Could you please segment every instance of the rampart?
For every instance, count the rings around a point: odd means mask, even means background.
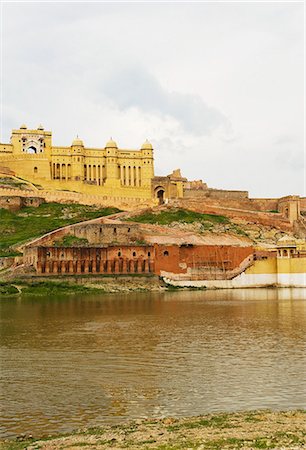
[[[26,198],[33,197],[36,193],[47,202],[72,203],[76,203],[86,205],[113,206],[115,205],[122,209],[131,210],[138,206],[143,207],[148,206],[152,206],[156,203],[151,200],[145,200],[141,198],[116,197],[97,195],[91,195],[68,191],[50,191],[46,190],[28,191],[22,191],[18,189],[0,188],[0,197],[21,197]]]
[[[293,228],[293,224],[280,213],[273,213],[237,208],[233,207],[233,202],[230,202],[231,206],[222,206],[225,204],[217,200],[206,199],[202,201],[198,200],[184,199],[179,199],[175,200],[172,200],[169,204],[173,206],[192,210],[196,212],[220,215],[223,215],[230,218],[241,219],[252,223],[256,223],[281,229],[291,231]],[[234,203],[236,207],[239,204]]]

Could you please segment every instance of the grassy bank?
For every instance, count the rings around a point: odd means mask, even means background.
[[[306,444],[305,411],[278,412],[262,411],[252,412],[208,415],[204,416],[180,419],[167,418],[161,419],[139,420],[122,425],[98,427],[89,429],[83,429],[69,435],[40,439],[33,439],[23,435],[15,440],[0,442],[0,450],[16,450],[27,449],[31,450],[88,449],[133,449],[178,450],[186,449],[193,450],[254,449],[290,449],[295,450],[305,448]]]
[[[44,296],[66,294],[88,293],[93,292],[98,292],[101,290],[92,286],[85,286],[81,284],[76,284],[65,282],[54,282],[48,281],[26,282],[23,280],[16,280],[11,282],[0,282],[0,296],[21,295],[33,295]]]
[[[67,225],[120,212],[117,208],[100,208],[92,206],[74,204],[42,203],[38,208],[30,207],[26,207],[14,212],[4,209],[0,209],[0,233],[1,237],[0,250],[0,256],[8,256],[15,253],[11,246],[27,241],[32,238],[38,237],[48,232]]]
[[[173,290],[162,283],[157,276],[150,274],[132,274],[125,276],[116,277],[112,274],[104,275],[103,276],[90,274],[86,275],[83,274],[79,276],[63,277],[59,277],[55,279],[47,280],[28,278],[23,278],[0,282],[0,297],[13,297],[17,295],[45,296],[55,295],[87,293],[116,293],[139,292],[153,292],[164,290]]]

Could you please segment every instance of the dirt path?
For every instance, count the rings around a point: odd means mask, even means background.
[[[26,449],[30,450],[95,449],[108,449],[117,450],[124,449],[187,450],[257,449],[272,449],[276,450],[289,449],[294,450],[306,448],[306,411],[274,412],[261,411],[255,412],[210,415],[180,419],[161,419],[139,420],[122,425],[99,427],[91,429],[83,429],[65,437],[51,438],[47,440],[21,440],[26,438],[25,436],[14,441],[0,443],[0,450],[9,450]]]

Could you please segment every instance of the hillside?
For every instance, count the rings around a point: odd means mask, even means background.
[[[179,208],[167,207],[163,206],[137,213],[128,212],[121,216],[121,220],[127,220],[143,224],[160,225],[166,227],[173,232],[178,232],[183,231],[193,233],[207,238],[214,238],[215,241],[218,236],[225,236],[235,238],[243,238],[256,244],[265,246],[274,245],[284,235],[291,234],[283,231],[276,228],[248,222],[241,219],[235,219],[220,215],[204,214]]]
[[[0,233],[1,237],[0,246],[0,256],[8,256],[18,254],[15,248],[17,244],[23,243],[32,238],[38,237],[50,231],[54,230],[63,226],[120,212],[118,208],[105,208],[73,204],[48,203],[44,203],[37,207],[25,207],[17,211],[11,211],[4,209],[0,209]]]

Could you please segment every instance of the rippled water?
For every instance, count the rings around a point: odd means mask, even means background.
[[[116,422],[138,417],[151,417],[196,415],[214,411],[226,411],[265,408],[278,409],[301,408],[306,407],[306,291],[302,289],[268,289],[247,290],[147,293],[43,298],[1,299],[1,414],[2,436],[13,436],[19,433],[30,432],[36,435],[70,431],[79,427]]]

